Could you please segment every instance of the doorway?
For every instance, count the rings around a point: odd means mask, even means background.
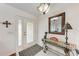
[[[30,21],[26,20],[18,20],[18,47],[22,47],[20,48],[23,49],[31,45],[33,45],[34,41],[34,22],[29,20]]]

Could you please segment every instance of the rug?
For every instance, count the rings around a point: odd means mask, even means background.
[[[31,47],[19,52],[19,55],[22,56],[33,56],[38,53],[38,52],[42,50],[42,47],[37,44],[36,44],[32,46]]]

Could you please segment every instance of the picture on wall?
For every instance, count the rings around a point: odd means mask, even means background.
[[[65,12],[60,14],[59,14],[55,16],[49,17],[49,32],[53,34],[60,34],[64,35],[65,33],[65,29],[64,31],[63,27],[65,24]]]

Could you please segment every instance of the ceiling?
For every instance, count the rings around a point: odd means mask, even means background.
[[[37,5],[38,7],[39,3],[8,3],[8,5],[9,5],[16,8],[29,13],[30,14],[34,15],[32,16],[37,16],[41,15],[39,11],[37,9]],[[51,5],[53,5],[52,3]]]
[[[30,14],[37,18],[37,17],[41,16],[41,14],[37,9],[37,5],[38,7],[40,3],[5,3],[10,6],[18,9]],[[74,4],[68,3],[50,3],[50,10],[48,10],[52,12],[53,12],[63,8],[68,7],[71,5],[75,5]],[[49,13],[51,12],[47,12]]]

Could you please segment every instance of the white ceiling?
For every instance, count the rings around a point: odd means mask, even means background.
[[[39,3],[8,3],[8,5],[9,5],[16,8],[29,13],[35,16],[37,16],[41,15],[39,11],[37,9],[37,5],[38,7]],[[52,3],[51,5],[53,5]]]
[[[41,13],[37,10],[37,6],[41,3],[5,3],[8,5],[12,7],[14,7],[18,9],[26,12],[34,16],[35,17],[41,16]],[[50,9],[48,13],[51,11],[51,12],[55,12],[53,11],[57,10],[70,6],[70,5],[74,5],[75,4],[67,3],[51,3],[50,5]]]
[[[11,3],[7,4],[9,5],[16,8],[29,13],[35,16],[39,13],[38,12],[36,8],[39,4],[33,3]]]

